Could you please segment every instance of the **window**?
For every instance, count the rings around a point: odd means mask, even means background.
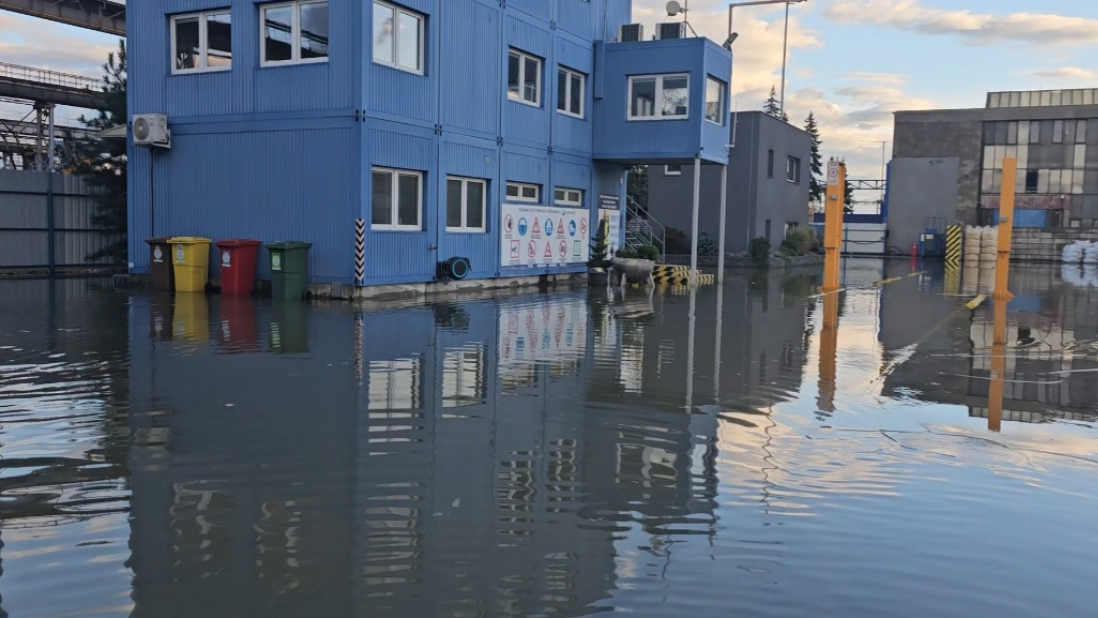
[[[510,99],[530,105],[540,107],[541,103],[542,59],[513,49],[509,53],[508,95]]]
[[[723,125],[722,113],[724,93],[726,88],[724,83],[712,77],[707,77],[705,119],[719,125]]]
[[[373,62],[420,74],[424,71],[423,62],[424,16],[392,4],[375,0],[373,4]]]
[[[1030,131],[1029,138],[1030,136],[1029,144],[1039,144],[1041,135],[1041,123],[1038,121],[1034,121],[1030,123]]]
[[[648,120],[685,119],[689,117],[689,75],[661,75],[659,76],[642,76],[629,78],[629,105],[628,116],[629,120]]]
[[[487,367],[485,349],[482,345],[471,345],[445,350],[442,374],[442,408],[461,407],[483,403],[487,395]]]
[[[1087,120],[1079,120],[1077,123],[1075,137],[1075,144],[1085,144],[1087,140]]]
[[[664,176],[681,176],[682,172],[682,165],[665,165]]]
[[[583,207],[583,203],[584,191],[579,189],[575,189],[560,187],[555,188],[555,205],[564,206]]]
[[[368,410],[415,410],[421,408],[422,372],[421,358],[407,358],[384,361],[372,361],[369,366],[368,386],[369,390]]]
[[[478,179],[450,177],[447,180],[446,225],[447,232],[485,232],[487,181]]]
[[[1064,127],[1064,122],[1060,120],[1053,121],[1052,143],[1058,144],[1063,142],[1065,126]]]
[[[768,150],[767,157],[767,178],[774,178],[775,154],[773,150]]]
[[[506,197],[511,201],[515,201],[532,202],[536,203],[540,201],[540,185],[514,182],[508,182],[506,185]]]
[[[261,48],[261,65],[271,65],[327,61],[328,57],[329,13],[327,0],[319,1],[301,1],[261,6],[261,23],[263,44]]]
[[[787,158],[787,164],[786,177],[787,181],[794,183],[800,183],[801,177],[801,159],[791,156]]]
[[[423,173],[416,171],[401,170],[381,168],[372,168],[372,191],[371,214],[372,230],[396,230],[417,231],[421,230]]]
[[[585,86],[586,76],[580,73],[561,67],[558,72],[558,111],[563,114],[580,118],[584,117]]]
[[[228,10],[215,12],[176,16],[171,18],[171,29],[173,57],[172,73],[178,73],[229,70],[231,66],[232,51],[231,28],[231,16]]]
[[[1031,170],[1025,170],[1025,183],[1024,192],[1030,194],[1037,193],[1038,189],[1038,171],[1030,169]]]

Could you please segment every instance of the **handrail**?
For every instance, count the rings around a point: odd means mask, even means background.
[[[649,244],[655,245],[659,250],[661,255],[666,254],[666,228],[657,220],[631,196],[627,196],[627,216],[626,227],[628,232],[630,219],[641,222],[642,228],[648,233],[640,239]]]
[[[103,84],[101,80],[94,78],[57,72],[48,70],[0,62],[0,78],[14,79],[63,88],[78,90],[98,91]]]

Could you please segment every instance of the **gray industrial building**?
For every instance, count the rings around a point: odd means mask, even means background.
[[[1098,165],[1098,89],[989,93],[984,109],[902,111],[895,113],[894,156],[890,175],[889,244],[903,248],[916,241],[924,226],[932,220],[973,225],[996,223],[1002,186],[1002,158],[1016,156],[1018,163],[1015,227],[1027,228],[1063,229],[1095,227],[1098,222],[1098,173],[1092,172]]]
[[[808,224],[811,148],[811,137],[801,129],[762,112],[737,113],[731,125],[733,148],[728,171],[727,252],[746,252],[751,238],[766,237],[774,247],[783,242],[787,229]],[[667,228],[685,232],[688,237],[692,228],[693,165],[649,166],[648,212]],[[702,166],[699,230],[715,239],[719,236],[721,170],[719,166]]]

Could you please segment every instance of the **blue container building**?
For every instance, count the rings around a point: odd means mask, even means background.
[[[149,273],[147,238],[174,235],[311,242],[311,282],[374,285],[436,282],[439,262],[458,256],[469,258],[474,279],[584,272],[591,227],[608,212],[624,213],[626,171],[631,164],[727,163],[729,52],[707,39],[682,37],[663,27],[659,41],[631,35],[631,0],[301,0],[266,3],[255,0],[165,0],[128,6],[130,119],[164,117],[171,144],[134,143],[130,153],[130,260],[133,273]],[[364,222],[364,273],[356,273],[356,222]],[[529,256],[527,236],[537,236],[535,256]],[[260,278],[270,275],[261,255]],[[210,277],[219,278],[216,259]]]

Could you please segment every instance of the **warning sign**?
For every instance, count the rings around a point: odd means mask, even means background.
[[[505,268],[526,267],[558,267],[584,264],[589,257],[591,224],[589,211],[577,209],[503,203],[501,207],[501,215],[499,229],[502,236],[500,244],[501,266]]]

